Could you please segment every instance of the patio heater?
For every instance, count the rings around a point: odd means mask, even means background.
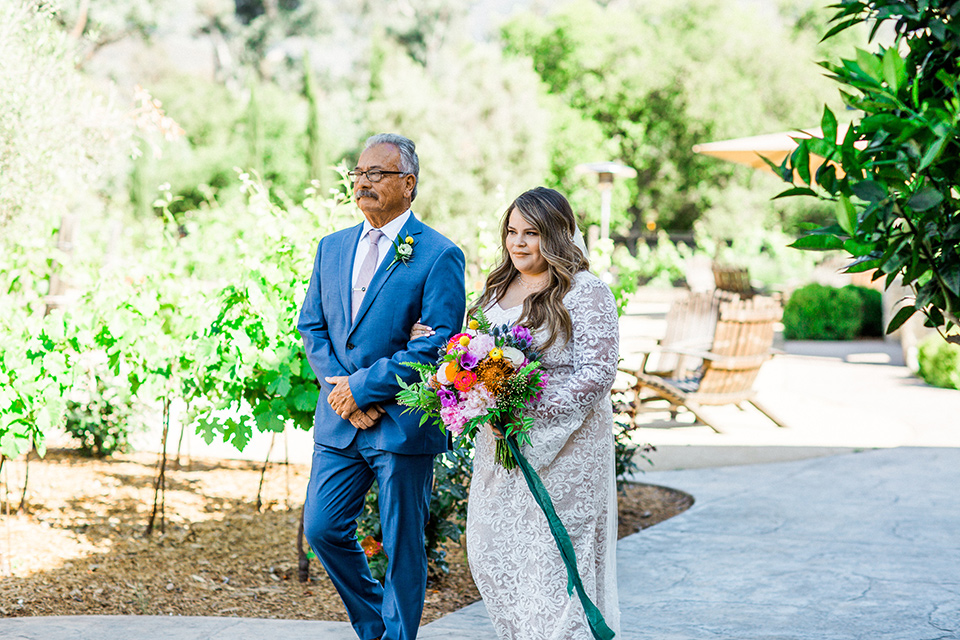
[[[636,170],[631,167],[614,162],[596,162],[580,164],[575,167],[575,171],[579,174],[596,174],[601,195],[601,213],[600,236],[601,241],[609,240],[609,230],[613,184],[615,177],[624,177],[631,178],[637,175]]]

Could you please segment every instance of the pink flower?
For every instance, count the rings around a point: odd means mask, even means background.
[[[448,353],[455,348],[460,347],[460,338],[465,336],[469,338],[471,336],[466,333],[458,333],[451,337],[451,338],[448,342],[446,349]]]
[[[449,407],[443,407],[440,412],[443,423],[450,432],[458,436],[462,434],[467,420],[462,414],[461,409],[457,406],[451,406]]]
[[[478,384],[473,387],[470,392],[465,395],[461,404],[461,413],[467,421],[480,415],[496,405],[496,399],[494,395],[488,391],[484,385]]]
[[[490,351],[496,347],[495,339],[491,336],[486,334],[480,334],[473,338],[467,348],[468,352],[480,361],[489,354]]]

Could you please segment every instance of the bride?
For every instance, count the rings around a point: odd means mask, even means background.
[[[507,209],[501,227],[502,259],[489,275],[483,293],[470,313],[482,307],[492,324],[519,323],[531,329],[549,380],[541,399],[529,413],[536,421],[530,432],[532,443],[522,451],[542,480],[571,539],[584,589],[614,632],[620,632],[615,557],[617,514],[610,392],[618,360],[618,323],[614,299],[608,287],[588,270],[588,260],[573,238],[578,235],[574,216],[568,201],[555,190],[539,187],[521,194]],[[505,470],[493,459],[497,434],[490,428],[478,434],[468,507],[467,546],[470,568],[499,638],[515,640],[590,640],[592,636],[580,599],[567,595],[567,572],[543,514],[519,470]]]

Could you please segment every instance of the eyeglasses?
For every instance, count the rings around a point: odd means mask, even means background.
[[[357,182],[364,174],[371,183],[379,183],[384,175],[403,175],[407,172],[397,171],[388,171],[376,169],[366,171],[352,170],[347,173],[348,176],[352,182]]]

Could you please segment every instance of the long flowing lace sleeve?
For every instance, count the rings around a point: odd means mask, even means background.
[[[557,456],[573,433],[583,424],[585,419],[601,402],[606,401],[615,378],[619,352],[619,330],[615,301],[608,287],[595,276],[587,274],[577,277],[577,285],[565,298],[564,302],[570,313],[573,326],[572,349],[572,372],[556,385],[549,384],[541,401],[534,410],[538,432],[533,439],[533,446],[525,448],[524,452],[533,467],[539,469],[549,465]]]

